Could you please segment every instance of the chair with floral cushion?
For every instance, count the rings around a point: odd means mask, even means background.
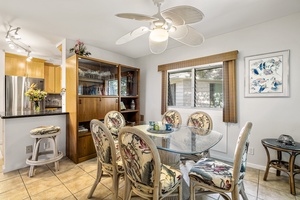
[[[101,180],[104,171],[108,175],[112,178],[113,195],[113,199],[118,199],[118,194],[119,180],[120,176],[124,175],[124,170],[122,160],[120,156],[117,144],[113,139],[112,135],[102,122],[98,120],[94,119],[90,122],[90,128],[94,144],[97,154],[97,165],[98,163],[97,172],[97,176],[95,181],[88,195],[88,198],[91,198],[97,186]]]
[[[168,196],[173,196],[178,195],[178,199],[182,200],[182,175],[179,170],[173,169],[169,166],[161,163],[160,157],[156,146],[150,137],[140,130],[133,127],[125,127],[120,130],[118,138],[119,138],[119,147],[125,170],[125,187],[124,200],[127,200],[131,198],[132,192],[141,197],[147,199],[156,199],[154,200],[162,199]]]
[[[249,144],[248,139],[252,126],[252,122],[247,122],[240,132],[235,150],[234,156],[234,160],[233,165],[231,165],[215,160],[211,158],[204,158],[198,161],[191,169],[189,173],[190,180],[190,184],[191,200],[195,200],[195,192],[196,188],[200,188],[200,194],[213,193],[219,193],[224,199],[228,199],[239,200],[239,192],[243,198],[243,199],[247,199],[243,182],[243,177],[244,179],[246,169],[247,153]],[[227,193],[231,193],[231,198]]]
[[[205,112],[201,111],[199,111],[192,113],[188,118],[187,122],[187,126],[190,127],[194,128],[196,131],[196,129],[210,130],[212,129],[213,125],[212,119],[211,119],[210,115]],[[186,155],[185,154],[179,155],[182,157],[180,158],[184,165],[186,159],[187,160],[192,160],[196,162],[200,159],[204,157],[208,157],[209,155],[209,150],[205,151],[200,154]]]
[[[172,128],[179,129],[180,129],[182,123],[182,119],[180,113],[178,111],[174,110],[169,110],[165,112],[162,118],[162,124],[172,124]]]
[[[114,136],[117,136],[120,129],[126,125],[126,122],[124,117],[120,112],[116,111],[111,111],[106,114],[104,119],[104,123],[110,132],[113,134],[115,140],[116,139],[117,141],[117,137]]]

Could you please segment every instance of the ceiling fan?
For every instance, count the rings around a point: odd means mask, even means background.
[[[117,40],[115,44],[120,45],[126,43],[138,37],[150,32],[149,39],[149,43],[150,51],[155,54],[159,54],[165,51],[167,47],[169,37],[186,45],[191,46],[198,46],[203,43],[204,39],[203,35],[196,30],[187,24],[197,23],[203,19],[204,15],[201,11],[194,7],[185,5],[173,7],[163,11],[159,10],[164,0],[153,0],[154,4],[158,6],[158,12],[152,16],[142,15],[144,14],[128,13],[122,13],[116,14],[117,17],[136,20],[141,21],[145,21],[150,22],[150,27],[143,26],[136,29],[126,34]]]

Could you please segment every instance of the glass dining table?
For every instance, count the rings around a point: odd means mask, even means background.
[[[222,138],[223,134],[214,130],[210,130],[183,126],[180,129],[172,131],[157,131],[149,130],[149,125],[139,125],[134,127],[142,131],[148,135],[152,139],[156,145],[158,149],[174,153],[181,154],[198,154],[210,149],[218,143]]]
[[[148,135],[152,139],[156,145],[160,155],[161,162],[175,168],[180,169],[180,155],[185,154],[191,154],[189,155],[199,154],[210,149],[218,143],[222,138],[223,134],[214,130],[201,129],[191,127],[183,126],[179,129],[171,131],[157,131],[149,130],[149,125],[138,125],[134,127],[142,131]],[[183,182],[183,199],[189,199],[189,194],[188,179]],[[178,199],[176,198],[165,198],[168,199]],[[183,177],[188,177],[186,173]]]

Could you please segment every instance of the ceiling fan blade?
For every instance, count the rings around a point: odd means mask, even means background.
[[[149,32],[149,28],[147,27],[144,26],[140,27],[126,34],[120,38],[116,41],[116,44],[119,45],[126,43],[132,40]]]
[[[158,18],[151,16],[141,14],[131,13],[120,13],[115,15],[118,17],[123,18],[136,20],[141,21],[151,21],[158,20]]]
[[[169,32],[169,36],[174,39],[186,45],[195,47],[201,45],[204,41],[204,36],[196,30],[193,28],[187,25],[184,25],[176,27],[176,31],[174,32]],[[178,31],[180,32],[177,32]]]
[[[187,24],[195,23],[200,21],[204,18],[204,14],[198,9],[194,7],[185,5],[181,5],[183,6],[178,6],[170,8],[161,12],[162,16],[166,19],[168,18],[172,20],[173,25],[177,26]]]
[[[169,36],[172,37],[172,38],[177,40],[178,39],[184,38],[188,33],[189,29],[188,31],[188,26],[184,25],[180,25],[182,26],[175,26],[175,31],[169,31]]]
[[[167,40],[160,42],[156,42],[150,39],[150,36],[149,39],[149,45],[150,51],[154,54],[159,54],[165,51],[168,45],[168,40]]]

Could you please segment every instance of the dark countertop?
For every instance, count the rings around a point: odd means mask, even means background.
[[[67,112],[63,112],[60,110],[44,110],[46,111],[41,111],[37,113],[32,111],[26,111],[10,112],[6,112],[0,113],[0,117],[3,119],[18,118],[30,117],[45,116],[55,115],[59,115],[70,114]]]

